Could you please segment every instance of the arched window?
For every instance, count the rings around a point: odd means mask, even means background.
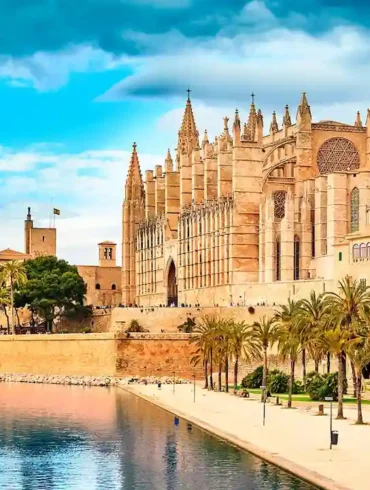
[[[281,242],[280,237],[277,237],[276,242],[276,281],[280,281],[281,279]]]
[[[323,143],[319,149],[317,159],[318,167],[321,174],[330,174],[336,171],[349,171],[357,169],[360,167],[360,159],[359,154],[354,144],[349,140],[345,138],[331,138]]]
[[[294,280],[299,280],[300,278],[300,242],[299,237],[295,234],[294,241]]]
[[[117,288],[116,289],[116,284],[112,284],[111,290],[112,288],[112,290],[116,290]]]
[[[367,255],[366,253],[367,258],[370,258],[370,243],[367,243]]]
[[[356,186],[352,191],[351,193],[350,202],[350,208],[351,212],[350,223],[351,224],[350,229],[351,233],[354,232],[359,231],[359,205],[360,201],[359,190]]]
[[[98,282],[95,287],[96,290],[100,290],[101,288],[100,284]]]
[[[286,191],[277,191],[273,193],[274,207],[274,214],[275,218],[280,219],[284,218],[285,214]]]
[[[354,259],[358,259],[360,256],[360,249],[358,244],[355,244],[353,247],[353,257]]]
[[[362,258],[366,258],[366,247],[365,243],[362,243],[360,246],[360,257]]]

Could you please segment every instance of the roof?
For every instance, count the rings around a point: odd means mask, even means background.
[[[105,241],[98,244],[99,245],[118,245],[114,242],[110,241]]]
[[[13,250],[9,248],[6,249],[1,251],[0,252],[0,260],[25,260],[31,257],[27,254]]]

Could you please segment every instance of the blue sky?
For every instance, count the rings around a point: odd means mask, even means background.
[[[108,239],[121,242],[121,209],[124,183],[133,140],[137,142],[143,170],[163,163],[168,146],[174,150],[186,96],[186,89],[190,84],[198,129],[202,132],[206,128],[213,137],[222,131],[222,116],[232,116],[236,106],[246,118],[251,91],[256,92],[256,103],[263,110],[267,130],[272,111],[276,110],[280,119],[285,104],[290,104],[293,116],[302,91],[307,91],[315,119],[336,119],[353,123],[357,109],[361,110],[364,121],[370,95],[370,2],[339,0],[98,0],[0,0],[0,249],[8,247],[23,250],[23,221],[28,204],[32,207],[37,224],[48,225],[51,204],[62,209],[58,223],[58,254],[74,263],[95,263],[97,258],[96,242]]]

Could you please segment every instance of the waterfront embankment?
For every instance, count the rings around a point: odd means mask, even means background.
[[[329,416],[317,416],[317,404],[310,408],[304,407],[290,410],[270,403],[266,404],[266,423],[263,427],[263,405],[257,399],[245,399],[229,394],[203,390],[197,383],[194,403],[193,385],[175,386],[162,386],[161,391],[155,386],[134,385],[122,387],[128,391],[194,424],[215,435],[272,463],[325,490],[368,490],[370,478],[370,466],[368,462],[370,447],[370,426],[355,426],[354,422],[356,414],[355,407],[345,409],[347,420],[333,421],[333,429],[339,431],[339,445],[329,450]],[[365,416],[370,413],[366,411]]]

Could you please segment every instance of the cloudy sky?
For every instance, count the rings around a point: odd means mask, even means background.
[[[23,251],[23,223],[28,205],[32,207],[36,225],[48,225],[52,205],[61,208],[61,216],[57,219],[58,237],[58,255],[74,263],[93,264],[97,259],[96,243],[105,240],[121,241],[121,206],[132,142],[137,141],[142,170],[163,163],[168,147],[174,148],[186,97],[186,90],[190,85],[198,128],[201,132],[206,128],[213,137],[222,131],[222,115],[232,117],[236,106],[246,118],[252,90],[256,93],[257,106],[263,110],[267,129],[273,109],[280,115],[288,102],[294,115],[301,91],[307,91],[315,119],[334,119],[352,123],[357,110],[361,110],[364,121],[370,98],[370,3],[362,0],[196,0],[0,0],[0,249],[9,247]]]

